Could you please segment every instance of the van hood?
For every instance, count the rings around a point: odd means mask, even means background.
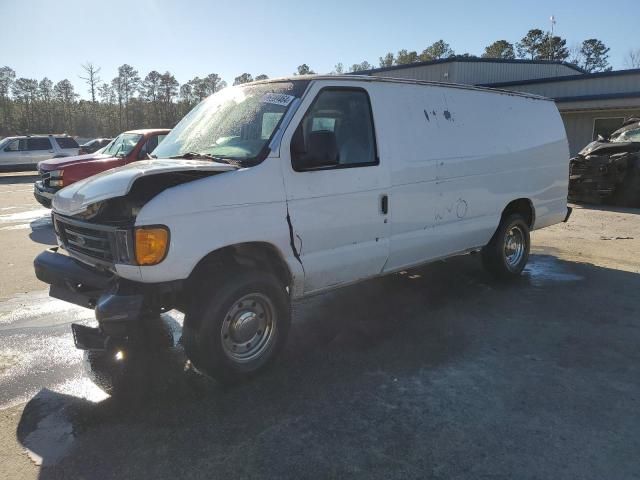
[[[112,198],[125,196],[131,189],[136,180],[143,177],[180,172],[202,172],[203,174],[229,171],[238,169],[234,166],[216,162],[196,160],[169,160],[156,159],[136,162],[127,165],[103,172],[75,183],[57,192],[53,199],[52,207],[55,212],[65,215],[74,215],[84,211],[92,204]]]
[[[89,161],[98,160],[108,160],[116,158],[108,155],[92,153],[92,154],[73,156],[54,158],[39,162],[38,169],[45,172],[62,168],[72,164]]]

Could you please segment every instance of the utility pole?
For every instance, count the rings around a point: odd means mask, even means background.
[[[553,60],[554,58],[553,43],[554,31],[554,27],[556,23],[555,16],[551,15],[550,19],[551,27],[551,33],[549,37],[549,60]]]

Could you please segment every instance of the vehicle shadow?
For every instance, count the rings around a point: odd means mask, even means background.
[[[50,216],[42,218],[39,218],[30,222],[31,231],[29,237],[32,241],[43,244],[53,246],[57,245],[57,239],[52,225]]]
[[[599,342],[608,339],[603,326],[626,320],[636,305],[614,292],[622,288],[638,291],[640,275],[561,259],[549,255],[532,255],[529,267],[519,280],[506,285],[489,279],[473,256],[460,257],[310,298],[294,305],[294,321],[286,349],[275,367],[247,384],[227,388],[189,369],[181,347],[142,349],[129,360],[135,361],[109,399],[96,403],[43,389],[25,407],[17,432],[19,442],[43,460],[39,478],[143,478],[259,477],[282,478],[359,476],[385,478],[403,471],[402,478],[419,476],[436,455],[451,461],[451,454],[468,469],[474,466],[474,454],[490,455],[500,450],[502,422],[524,437],[529,433],[501,404],[515,391],[526,395],[527,402],[516,409],[534,418],[538,402],[549,402],[542,397],[558,395],[552,386],[559,380],[538,381],[546,376],[530,370],[546,363],[527,361],[525,372],[496,372],[478,369],[484,364],[518,369],[524,353],[560,363],[580,380],[585,362],[598,363]],[[601,302],[578,284],[602,283],[610,300],[605,314],[584,315]],[[609,346],[620,355],[636,356],[638,338],[628,338],[629,345],[616,338]],[[610,408],[608,398],[587,399],[592,407]],[[573,421],[559,401],[557,422]],[[497,427],[486,420],[491,410],[497,410]],[[579,340],[555,345],[570,333]],[[562,385],[562,393],[573,388],[581,395],[579,386]],[[528,451],[526,455],[542,455],[541,451]],[[586,341],[596,352],[583,349]],[[173,330],[180,330],[169,314]],[[543,428],[561,428],[552,422]],[[469,457],[458,455],[468,447]],[[542,336],[540,329],[554,332]]]
[[[614,205],[604,204],[575,203],[574,203],[573,202],[572,207],[587,210],[605,211],[619,213],[624,213],[631,214],[640,215],[640,208],[618,206]]]
[[[32,184],[40,177],[36,171],[24,174],[0,174],[0,185],[11,184]]]

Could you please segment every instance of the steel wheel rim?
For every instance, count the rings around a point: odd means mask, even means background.
[[[253,361],[264,355],[270,348],[275,338],[276,320],[274,305],[268,297],[259,293],[250,293],[235,301],[223,319],[221,330],[221,337],[224,354],[234,362],[245,363]]]
[[[509,230],[506,235],[504,245],[504,251],[505,263],[510,270],[517,268],[525,255],[526,247],[525,233],[521,227],[516,225]]]

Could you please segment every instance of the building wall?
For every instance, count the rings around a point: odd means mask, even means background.
[[[497,87],[514,91],[527,92],[552,98],[585,96],[609,93],[635,93],[640,91],[640,73],[636,72],[626,74],[612,76],[588,77],[583,79],[579,78],[554,82],[552,81],[540,83],[534,82],[522,85],[504,86]]]
[[[593,140],[594,132],[594,122],[596,119],[611,118],[621,118],[640,117],[640,108],[636,109],[620,109],[592,111],[574,112],[560,112],[564,122],[571,156],[575,156],[581,149]]]
[[[410,67],[371,73],[374,76],[409,79],[425,81],[450,82],[455,82],[451,79],[455,76],[456,62],[449,62],[430,65]]]
[[[412,79],[426,81],[434,81],[477,85],[495,82],[515,81],[562,76],[575,75],[580,73],[567,65],[555,63],[522,63],[463,61],[453,61],[424,65],[410,66],[396,69],[392,69],[370,73],[375,76]]]
[[[476,85],[497,82],[516,81],[564,76],[569,76],[579,74],[576,70],[566,65],[557,63],[496,63],[468,62],[457,62],[454,82],[459,83]]]

